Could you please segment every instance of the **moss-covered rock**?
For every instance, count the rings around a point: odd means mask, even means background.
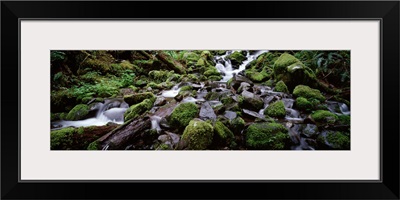
[[[239,105],[244,108],[251,110],[255,110],[257,111],[263,108],[264,104],[263,100],[258,96],[253,93],[247,91],[243,91],[241,94],[241,97],[238,98],[239,102]]]
[[[222,144],[226,145],[231,143],[231,142],[234,138],[234,136],[231,130],[224,125],[221,121],[216,121],[214,125],[214,135],[216,139],[216,141]]]
[[[152,108],[155,100],[155,98],[150,98],[152,99],[146,99],[139,103],[131,106],[125,111],[124,116],[125,121],[135,118],[141,115]]]
[[[350,116],[348,115],[338,115],[338,123],[342,125],[350,125]]]
[[[187,66],[195,65],[196,63],[200,58],[201,57],[197,54],[193,52],[185,52],[183,55],[182,59],[185,61]]]
[[[309,86],[303,85],[299,85],[295,87],[293,91],[293,95],[296,97],[302,97],[306,98],[310,100],[312,99],[316,99],[320,101],[320,102],[324,102],[325,101],[325,97],[323,96],[319,90],[310,88]]]
[[[150,92],[146,92],[142,93],[138,93],[129,95],[125,95],[124,97],[124,101],[130,105],[138,104],[146,99],[148,99],[152,100],[156,98],[154,94]]]
[[[232,60],[231,61],[231,63],[234,65],[240,65],[245,59],[246,61],[246,56],[241,53],[241,51],[235,51],[235,52],[227,56],[226,55],[226,59]]]
[[[245,76],[249,78],[252,81],[258,83],[262,82],[270,78],[270,74],[269,74],[263,70],[260,72],[250,69],[251,70],[246,70],[245,72]]]
[[[266,123],[255,123],[249,126],[246,131],[246,144],[249,149],[258,149],[279,150],[284,149],[290,141],[290,137],[287,133],[287,129],[282,125],[277,123],[270,123],[264,122]]]
[[[317,86],[318,82],[316,81],[316,77],[314,73],[310,68],[305,66],[303,63],[293,56],[287,53],[283,53],[274,63],[274,72],[275,80],[280,80],[284,81],[290,91],[297,85],[301,84],[306,85],[313,86]]]
[[[221,95],[220,93],[216,92],[209,92],[205,97],[206,100],[219,100],[219,99]]]
[[[64,128],[59,130],[51,131],[50,144],[51,149],[53,150],[60,149],[64,149],[61,147],[67,147],[72,146],[72,142],[71,135],[75,133],[75,128],[69,127],[68,128]]]
[[[90,110],[88,105],[84,104],[78,104],[69,112],[65,118],[67,120],[77,120],[84,119],[86,117]]]
[[[211,81],[219,81],[223,78],[222,77],[221,75],[215,76],[217,75],[211,75],[213,76],[209,76],[207,79]]]
[[[240,117],[237,117],[231,121],[230,124],[231,128],[234,132],[235,134],[239,134],[244,129],[245,125],[245,121]]]
[[[279,100],[271,104],[264,110],[264,114],[269,116],[272,117],[276,117],[281,118],[285,117],[286,113],[285,107],[283,101]]]
[[[95,142],[90,143],[87,148],[87,150],[100,150],[99,147],[100,149],[100,145],[98,141],[93,141]]]
[[[277,92],[280,92],[289,93],[289,91],[286,85],[283,81],[278,81],[280,82],[277,82],[274,90]]]
[[[213,126],[210,124],[199,119],[192,119],[186,127],[182,136],[181,140],[185,141],[187,144],[187,148],[191,150],[203,150],[207,148],[212,142],[214,133]]]
[[[333,113],[329,112],[331,111],[322,110],[318,110],[311,114],[311,117],[316,123],[321,124],[333,124],[338,120],[338,116]]]
[[[192,119],[196,118],[199,112],[199,108],[193,103],[189,102],[187,103],[183,103],[178,105],[172,112],[169,118],[169,122],[172,126],[177,128],[182,129],[187,126]]]
[[[204,75],[208,77],[211,76],[215,75],[216,76],[220,76],[220,72],[217,71],[216,68],[210,68],[212,69],[208,69],[208,70],[204,72]]]
[[[345,150],[349,150],[350,148],[350,139],[349,135],[339,132],[328,132],[326,135],[326,141],[335,149]]]
[[[298,108],[300,110],[306,111],[310,111],[313,107],[312,103],[307,100],[307,99],[303,97],[299,97],[297,98],[296,99],[295,104],[296,108]]]

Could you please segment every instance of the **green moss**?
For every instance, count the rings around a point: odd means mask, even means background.
[[[234,100],[232,97],[228,96],[223,96],[225,97],[221,97],[220,101],[223,103],[221,104],[228,105],[236,102]]]
[[[203,150],[207,148],[212,142],[214,133],[213,126],[210,124],[206,122],[196,119],[189,121],[188,127],[187,125],[182,136],[182,140],[187,142],[188,146],[188,149],[195,150]]]
[[[286,113],[285,107],[283,101],[279,100],[271,104],[264,110],[264,114],[269,116],[272,117],[277,117],[281,118],[285,117]]]
[[[171,71],[165,70],[153,70],[148,73],[148,74],[150,78],[154,80],[154,81],[158,83],[163,82],[168,80],[168,78],[172,77],[176,77],[177,73],[176,75],[172,69]]]
[[[222,79],[222,76],[220,75],[217,76],[213,75],[214,76],[209,76],[207,79],[211,81],[218,81]]]
[[[172,126],[177,128],[182,129],[188,125],[191,120],[195,118],[198,114],[199,110],[196,104],[189,102],[188,103],[184,103],[180,104],[174,109],[169,118],[169,122]]]
[[[277,92],[280,92],[289,93],[289,91],[286,85],[283,81],[279,81],[279,83],[278,81],[275,87],[275,91]]]
[[[227,56],[226,55],[226,59],[232,60],[230,61],[234,64],[239,64],[243,62],[245,59],[246,61],[246,56],[241,53],[241,51],[235,51],[235,52]]]
[[[347,135],[340,132],[328,132],[326,136],[327,142],[332,145],[333,148],[338,149],[345,150],[349,150],[350,148],[350,137]]]
[[[216,76],[220,76],[220,72],[217,71],[216,68],[212,68],[204,72],[204,75],[208,77],[211,76],[215,75]]]
[[[225,144],[229,144],[230,142],[234,137],[233,133],[220,121],[217,121],[214,126],[214,133],[220,141],[224,142]]]
[[[231,85],[233,81],[233,78],[232,78],[228,80],[226,84],[227,84],[227,88],[231,88]]]
[[[254,82],[255,82],[259,83],[264,81],[270,77],[270,75],[266,72],[264,70],[260,72],[258,72],[254,70],[246,70],[245,72],[245,76],[247,77]]]
[[[188,85],[186,86],[184,86],[180,88],[180,91],[190,91],[194,88],[192,86]]]
[[[299,110],[310,111],[313,107],[312,103],[307,100],[306,98],[302,97],[298,97],[296,100],[295,104],[296,106]]]
[[[291,55],[287,53],[284,53],[275,61],[274,66],[274,72],[277,76],[277,74],[281,74],[285,72],[286,72],[287,69],[286,68],[291,65],[297,63],[301,63],[298,59]]]
[[[289,135],[287,134],[287,130],[283,125],[276,123],[268,123],[255,123],[249,126],[246,131],[246,145],[251,149],[262,149],[279,150],[284,149],[286,145],[290,140]]]
[[[338,115],[338,123],[342,125],[350,125],[350,116],[348,115]]]
[[[186,63],[186,65],[194,65],[200,58],[201,57],[197,54],[193,52],[188,52],[184,53],[182,58]]]
[[[134,84],[136,84],[134,85],[138,87],[142,87],[146,85],[147,85],[147,81],[142,79],[138,79],[140,80],[136,80]]]
[[[93,141],[95,142],[90,143],[87,148],[87,150],[99,150],[99,142],[97,141]]]
[[[153,104],[155,100],[155,98],[151,98],[153,99],[146,99],[140,103],[136,104],[131,106],[125,111],[124,116],[125,121],[127,121],[129,120],[137,117],[149,110],[153,107]]]
[[[265,86],[266,85],[270,87],[272,87],[274,83],[274,80],[270,79],[269,80],[265,82]]]
[[[310,88],[309,86],[303,85],[299,85],[295,87],[293,91],[294,96],[298,97],[302,97],[306,98],[310,100],[311,99],[316,99],[322,102],[326,101],[325,100],[325,97],[321,94],[319,90]]]
[[[220,93],[216,92],[209,92],[205,97],[206,100],[219,100],[219,98],[221,95]]]
[[[335,123],[338,119],[338,116],[333,113],[330,112],[325,110],[318,110],[311,114],[312,119],[316,122],[322,124],[331,124]]]
[[[58,149],[62,147],[69,146],[73,143],[72,142],[71,136],[75,133],[75,129],[71,127],[67,127],[62,129],[51,131],[50,138],[50,146],[52,150]]]
[[[148,99],[152,100],[156,98],[154,94],[150,92],[145,92],[143,93],[138,93],[129,95],[125,95],[124,97],[124,101],[130,105],[133,105],[141,102],[146,99]],[[155,88],[157,88],[156,86]]]
[[[230,122],[230,123],[232,130],[236,133],[241,133],[242,129],[243,130],[245,126],[245,122],[241,117],[237,117]]]
[[[156,150],[171,150],[169,145],[165,144],[161,144],[157,146]]]
[[[202,51],[200,55],[200,57],[201,57],[207,60],[207,59],[211,59],[212,57],[212,53],[211,55],[210,51]]]
[[[83,134],[85,130],[84,127],[79,127],[77,130],[78,135],[79,134]]]
[[[82,119],[88,114],[90,110],[88,106],[89,105],[83,104],[78,104],[68,113],[65,119],[68,120],[78,120]]]

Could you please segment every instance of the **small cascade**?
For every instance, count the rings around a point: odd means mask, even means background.
[[[151,129],[156,130],[158,132],[160,132],[162,130],[160,126],[160,122],[162,118],[158,116],[155,115],[150,117],[151,123]]]
[[[175,85],[171,90],[167,90],[162,93],[162,96],[168,98],[173,98],[178,95],[178,94],[180,90],[179,84]]]
[[[105,99],[104,103],[100,102],[93,106],[91,110],[97,110],[95,117],[90,118],[81,120],[71,121],[67,120],[63,120],[52,122],[52,130],[55,130],[66,127],[78,127],[97,126],[101,126],[105,125],[110,122],[118,124],[124,124],[124,114],[127,109],[127,104],[123,100],[119,99]]]
[[[247,65],[252,61],[256,59],[257,59],[257,57],[263,53],[267,52],[269,51],[264,50],[258,51],[252,54],[251,55],[249,51],[247,51],[246,60],[242,62],[242,63],[239,67],[239,68],[234,70],[232,66],[231,61],[225,58],[227,56],[235,52],[236,51],[227,51],[225,55],[215,57],[216,64],[216,68],[223,76],[221,82],[226,82],[233,77],[233,74],[238,74],[242,71],[245,70]]]

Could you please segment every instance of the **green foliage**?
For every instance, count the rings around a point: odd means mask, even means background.
[[[283,101],[279,100],[271,104],[264,110],[264,114],[269,116],[272,117],[276,117],[280,118],[285,117],[286,113],[285,107]]]
[[[290,93],[289,92],[289,91],[286,85],[283,81],[279,81],[276,85],[275,87],[275,91],[278,92]]]
[[[338,123],[342,125],[350,125],[350,116],[348,115],[338,115]]]
[[[156,97],[155,96],[153,93],[149,92],[146,92],[142,93],[137,93],[129,95],[125,95],[124,97],[124,101],[130,105],[138,104],[146,99],[151,99],[149,100],[154,101]]]
[[[226,55],[226,59],[232,60],[230,61],[234,64],[239,64],[243,62],[245,59],[246,61],[246,56],[245,56],[240,52],[242,51],[235,51],[235,52],[227,56]]]
[[[269,123],[266,122],[262,123],[255,123],[249,126],[246,131],[246,145],[251,149],[260,149],[277,150],[284,149],[287,143],[290,139],[287,133],[287,129],[282,125],[277,123]]]
[[[50,52],[51,62],[60,61],[64,60],[66,55],[64,52],[60,51],[52,51]]]
[[[298,97],[302,97],[306,98],[310,100],[311,99],[316,99],[322,102],[326,101],[325,100],[325,97],[321,94],[319,90],[310,88],[311,87],[303,85],[299,85],[295,87],[293,91],[294,96]]]
[[[210,124],[206,122],[196,119],[194,119],[189,122],[184,131],[181,140],[186,141],[188,145],[188,149],[193,150],[202,150],[207,148],[212,142],[214,133],[213,126]]]
[[[169,122],[172,126],[177,128],[182,129],[188,125],[191,120],[195,118],[198,114],[199,110],[196,104],[189,102],[187,103],[182,103],[180,104],[174,109],[169,118]]]

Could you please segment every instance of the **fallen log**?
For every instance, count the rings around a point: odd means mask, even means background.
[[[170,56],[161,51],[158,51],[156,56],[159,60],[167,65],[167,67],[176,72],[180,74],[186,74],[186,72],[185,68],[182,64],[175,60]]]
[[[117,150],[117,149],[121,150],[125,149],[126,146],[135,139],[140,136],[141,133],[147,129],[151,128],[151,122],[149,116],[144,116],[146,117],[142,117],[130,120],[125,123],[121,126],[113,130],[107,134],[95,141],[97,144],[97,149],[112,150]]]

